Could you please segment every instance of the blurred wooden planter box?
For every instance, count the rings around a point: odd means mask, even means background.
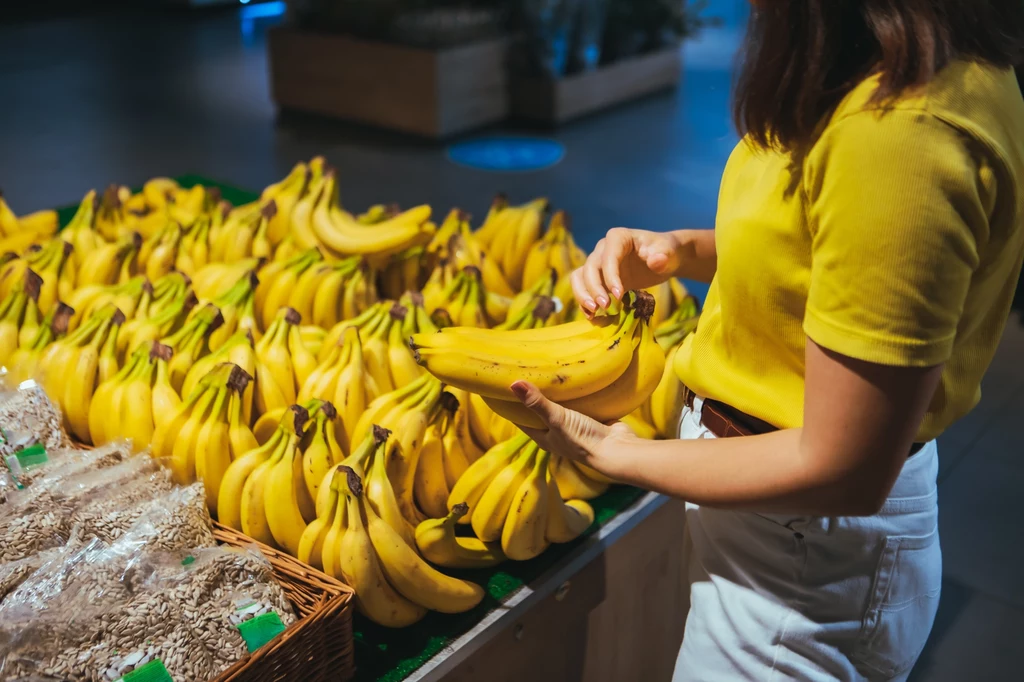
[[[288,27],[277,27],[269,33],[269,60],[272,98],[280,108],[318,114],[432,138],[442,138],[503,120],[508,116],[508,87],[505,64],[506,40],[500,39],[438,50],[423,49],[355,39],[335,34],[310,32]]]
[[[558,80],[536,79],[515,79],[512,84],[511,107],[514,117],[555,125],[653,93],[677,87],[682,73],[682,53],[677,45],[659,51],[625,59],[597,70],[570,76]]]

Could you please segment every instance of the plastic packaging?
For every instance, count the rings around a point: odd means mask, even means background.
[[[42,444],[48,451],[69,448],[72,444],[63,427],[60,411],[49,399],[41,386],[32,379],[20,384],[16,389],[0,394],[0,424],[6,432],[13,433],[26,434],[35,442]]]
[[[151,473],[129,481],[123,486],[102,487],[82,500],[71,516],[71,522],[86,536],[94,536],[109,543],[116,540],[129,531],[145,516],[153,511],[156,506],[166,502],[162,498],[175,489],[169,470],[158,469]]]
[[[51,675],[63,679],[112,681],[157,658],[175,680],[206,680],[230,667],[276,630],[267,628],[268,623],[283,629],[295,622],[295,616],[282,588],[274,581],[269,563],[256,551],[215,548],[178,552],[153,551],[136,536],[127,534],[112,544],[95,540],[34,573],[0,605],[0,669],[7,675]]]
[[[215,675],[224,671],[248,653],[249,644],[243,634],[246,630],[245,622],[258,616],[287,628],[296,621],[295,614],[283,590],[274,578],[270,564],[258,551],[227,548],[208,548],[177,555],[155,576],[157,584],[172,584],[169,597],[181,605],[197,639],[202,642],[212,657]]]
[[[0,655],[5,675],[45,675],[60,679],[115,680],[151,659],[159,659],[175,680],[207,680],[212,674],[212,658],[204,646],[197,640],[171,590],[162,590],[149,579],[156,573],[162,554],[154,553],[126,534],[123,539],[110,544],[94,539],[59,563],[37,571],[0,603]]]
[[[118,441],[90,450],[67,448],[47,451],[47,461],[40,465],[18,471],[13,477],[17,485],[22,488],[29,488],[38,482],[45,481],[49,486],[54,486],[66,479],[89,471],[103,469],[120,463],[128,459],[131,454],[130,444],[126,441]]]

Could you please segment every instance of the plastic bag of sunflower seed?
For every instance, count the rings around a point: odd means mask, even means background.
[[[165,493],[154,498],[135,522],[120,538],[127,542],[132,541],[146,546],[149,551],[174,551],[217,546],[212,531],[212,524],[206,504],[204,488],[200,481],[187,486],[176,487]]]
[[[154,589],[152,578],[160,554],[149,551],[137,538],[126,538],[110,544],[95,539],[57,565],[34,573],[0,604],[0,658],[6,671],[78,680],[115,680],[142,666],[158,660],[175,680],[205,680],[211,676],[212,658],[195,636],[181,609],[167,590]]]
[[[275,578],[269,561],[256,550],[218,547],[166,554],[166,559],[152,576],[152,586],[156,589],[164,589],[169,600],[180,605],[196,639],[203,643],[213,661],[215,675],[221,673],[249,653],[256,650],[295,622],[296,617],[284,591]]]
[[[164,497],[175,489],[169,469],[158,469],[150,473],[131,480],[121,486],[110,486],[101,488],[81,498],[70,520],[85,536],[94,536],[108,542],[114,541],[130,530],[144,517],[166,501]]]
[[[0,563],[18,560],[43,550],[60,546],[69,539],[73,521],[72,516],[79,505],[105,490],[115,491],[122,490],[133,481],[152,475],[158,470],[158,464],[149,457],[135,457],[112,466],[97,470],[88,468],[76,475],[66,477],[62,475],[37,481],[35,485],[10,496],[0,516]]]
[[[5,431],[30,435],[33,441],[42,444],[48,451],[69,448],[72,444],[63,427],[60,411],[47,396],[42,387],[32,379],[23,382],[14,389],[0,394],[0,421]]]
[[[127,441],[118,441],[90,450],[72,448],[49,450],[45,453],[45,461],[29,466],[23,466],[23,458],[10,459],[6,460],[18,487],[27,489],[37,483],[44,483],[50,486],[57,486],[65,479],[93,470],[103,469],[123,462],[131,456],[131,448]]]

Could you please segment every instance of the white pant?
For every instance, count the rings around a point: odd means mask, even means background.
[[[939,601],[941,578],[941,555],[937,525],[937,448],[933,441],[908,460],[880,514],[872,517],[807,517],[724,511],[686,504],[691,606],[672,682],[706,681],[710,682],[804,680],[905,680],[930,634]],[[700,399],[693,410],[683,410],[680,438],[714,438],[699,422]]]

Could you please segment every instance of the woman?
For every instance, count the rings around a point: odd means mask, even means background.
[[[531,385],[518,381],[512,389],[549,427],[530,434],[542,445],[617,479],[686,500],[690,556],[691,608],[676,668],[675,680],[905,679],[919,655],[934,621],[942,579],[936,514],[937,436],[977,404],[980,382],[1000,339],[1024,256],[1024,101],[1011,67],[1024,61],[1024,4],[1015,0],[767,0],[754,5],[735,105],[735,120],[744,136],[725,169],[715,230],[661,233],[619,228],[610,231],[573,279],[575,297],[591,313],[627,291],[679,276],[712,282],[699,326],[678,354],[676,371],[689,390],[678,441],[643,442],[621,424],[603,425],[549,402]]]

